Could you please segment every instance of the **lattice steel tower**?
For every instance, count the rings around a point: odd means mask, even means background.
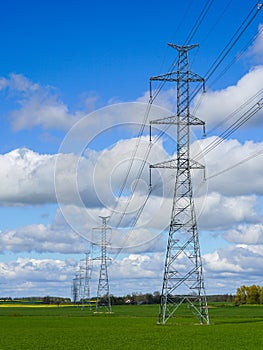
[[[107,221],[109,217],[99,216],[102,220],[102,226],[94,229],[101,231],[101,240],[99,244],[101,249],[101,253],[100,257],[95,258],[92,260],[100,260],[101,263],[100,268],[100,272],[97,292],[96,311],[98,311],[101,306],[105,307],[108,312],[112,312],[111,305],[110,295],[109,290],[109,286],[107,266],[107,261],[111,259],[107,255],[107,247],[109,244],[107,241],[107,231],[112,229],[109,227],[107,227]]]
[[[83,308],[85,303],[90,305],[90,283],[92,268],[92,264],[91,251],[85,253],[86,256],[85,259],[81,259],[78,266],[78,269],[73,280],[72,291],[72,293],[73,303],[76,304],[81,302]]]
[[[92,262],[92,250],[93,248],[91,243],[91,249],[89,252],[85,253],[86,257],[85,258],[85,273],[84,288],[83,292],[84,296],[83,297],[83,301],[86,301],[87,305],[88,303],[91,308],[91,302],[90,304],[91,299],[90,290],[90,283],[92,272],[93,263]]]
[[[198,75],[189,71],[188,56],[188,51],[198,45],[184,46],[180,46],[173,44],[167,44],[178,51],[177,71],[176,68],[171,72],[150,78],[150,82],[152,81],[173,82],[177,83],[177,111],[176,115],[157,120],[152,121],[151,124],[158,124],[177,125],[177,158],[150,166],[150,168],[167,168],[176,170],[176,177],[171,217],[166,255],[165,260],[164,273],[159,314],[158,323],[165,324],[176,312],[182,304],[187,304],[187,306],[199,320],[199,322],[209,324],[209,318],[204,283],[196,217],[193,198],[193,194],[190,169],[204,169],[204,166],[195,161],[190,159],[190,126],[195,125],[200,125],[204,127],[204,122],[195,117],[190,114],[190,83],[195,82],[202,82],[204,87],[204,79]]]

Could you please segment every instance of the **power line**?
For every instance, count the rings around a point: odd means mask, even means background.
[[[214,61],[208,70],[205,75],[205,80],[208,81],[225,59],[230,52],[240,39],[244,33],[258,14],[262,7],[263,6],[259,6],[257,2],[255,5],[253,5],[250,11],[232,36],[228,42]],[[194,98],[199,92],[201,88],[199,85],[193,92],[191,95],[190,100],[192,101]],[[213,81],[213,84],[226,72],[218,76],[218,78]],[[231,65],[225,70],[228,70],[233,63],[231,63]],[[196,112],[197,108],[195,108],[194,113]],[[200,105],[200,101],[199,104],[197,105]]]
[[[247,100],[240,106],[234,111],[221,121],[214,127],[206,133],[207,135],[212,134],[215,130],[220,128],[222,125],[228,121],[229,121],[244,108],[254,101],[256,99],[263,93],[263,88],[259,90],[252,96]],[[257,102],[258,104],[258,101]]]
[[[224,169],[214,174],[213,174],[206,178],[206,180],[209,180],[213,178],[223,174],[245,163],[263,154],[263,149],[251,155],[236,163],[231,166]]]
[[[253,5],[252,9],[246,17],[233,35],[227,44],[223,49],[217,58],[211,66],[205,76],[205,79],[208,80],[223,61],[244,33],[248,27],[252,22],[259,12],[261,8],[257,7],[258,6]],[[255,12],[254,14],[252,13]]]
[[[206,16],[214,1],[215,0],[208,0],[201,11],[201,12],[198,17],[189,34],[188,35],[187,39],[185,41],[184,46],[189,44],[192,40],[200,26]]]
[[[221,13],[220,14],[217,19],[209,29],[204,39],[200,42],[200,46],[206,41],[216,27],[223,17],[231,4],[233,1],[234,0],[229,0],[229,1],[223,9]]]
[[[263,105],[263,96],[260,100],[251,107],[239,118],[230,126],[223,132],[214,140],[207,145],[196,157],[197,160],[204,156],[212,151],[228,137],[231,135],[239,128],[250,119],[260,110],[262,109]]]
[[[193,38],[199,28],[204,20],[206,16],[214,1],[215,0],[208,0],[202,9],[196,21],[190,31],[188,35],[184,45],[187,45]],[[152,103],[153,103],[166,83],[165,79],[164,81],[159,82],[159,85],[154,93],[151,97],[151,99]],[[177,63],[176,59],[175,59],[168,70],[169,72],[173,72],[173,68]],[[182,19],[183,20],[192,5],[192,1],[188,6],[188,7]],[[150,83],[150,91],[151,89],[151,81]]]
[[[255,8],[254,6],[253,8],[239,27],[223,50],[210,68],[207,73],[208,79],[209,79],[223,61],[228,54],[240,38],[251,23],[257,14],[261,7],[257,8],[257,12],[253,15],[247,23],[246,22],[249,19]],[[166,80],[161,81],[158,89],[154,91],[154,94],[152,94],[151,80],[150,81],[150,99],[145,115],[144,120],[139,132],[138,137],[126,175],[121,188],[119,192],[118,198],[120,198],[123,192],[129,177],[140,142],[141,137],[145,128],[146,123],[150,110],[151,105],[160,92],[164,85]],[[210,0],[206,3],[199,16],[196,22],[190,32],[187,40],[191,40],[200,26],[208,11],[212,5],[213,1]],[[239,127],[255,114],[255,112],[243,120],[237,121],[233,124],[233,129],[228,128],[225,135],[231,135]],[[151,144],[147,149],[144,161],[139,170],[137,180],[136,178],[135,187],[137,187],[138,182],[147,161],[151,147]],[[118,228],[120,225],[122,220],[126,213],[130,203],[131,198],[127,203],[117,226]],[[167,128],[159,134],[152,144],[153,144],[159,140],[168,128],[168,125]],[[171,67],[171,73],[173,72],[174,62]],[[143,209],[142,209],[138,217],[135,221],[137,222],[140,215]],[[245,27],[242,26],[246,23]],[[215,147],[214,145],[211,150]],[[235,38],[236,34],[238,36]],[[192,95],[191,99],[194,97]]]

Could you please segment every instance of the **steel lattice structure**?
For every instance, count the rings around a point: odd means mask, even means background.
[[[93,265],[92,258],[92,244],[91,247],[91,252],[87,253],[84,254],[86,254],[85,263],[85,272],[84,287],[83,291],[84,293],[83,300],[85,300],[91,307],[91,302],[90,304],[91,299],[90,290],[90,283]]]
[[[109,244],[107,241],[107,231],[112,229],[109,227],[107,227],[107,221],[109,217],[99,216],[102,220],[102,226],[94,229],[95,230],[101,230],[101,240],[99,244],[101,251],[100,257],[95,258],[92,260],[98,260],[101,262],[100,267],[100,272],[97,292],[96,309],[97,313],[101,307],[105,307],[107,312],[112,312],[110,296],[109,289],[109,284],[107,266],[107,261],[111,259],[107,255],[107,247]]]
[[[86,255],[85,259],[80,260],[80,262],[78,266],[78,269],[73,280],[72,289],[72,293],[73,303],[77,304],[81,303],[83,307],[85,303],[90,305],[90,282],[92,270],[92,264],[91,251],[88,252],[84,254]]]
[[[150,82],[154,81],[171,82],[177,83],[177,111],[176,115],[157,120],[152,121],[151,124],[158,124],[177,125],[177,158],[157,164],[150,165],[150,168],[163,168],[174,169],[176,172],[176,177],[169,233],[166,254],[158,324],[164,324],[175,314],[177,310],[182,304],[186,304],[201,323],[209,324],[209,318],[205,291],[196,217],[193,198],[193,194],[190,169],[204,169],[204,166],[195,161],[190,159],[190,126],[195,125],[200,125],[204,127],[205,123],[190,114],[190,83],[195,82],[202,82],[204,87],[204,79],[198,75],[189,71],[188,54],[187,52],[198,45],[184,46],[180,46],[173,44],[167,44],[178,51],[177,71],[175,68],[172,72],[150,78]]]

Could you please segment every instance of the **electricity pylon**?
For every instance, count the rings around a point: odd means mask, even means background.
[[[72,289],[72,299],[74,304],[77,304],[79,301],[79,277],[77,272],[73,280]]]
[[[109,244],[107,241],[107,231],[112,229],[109,227],[107,227],[107,221],[109,217],[99,216],[102,220],[102,226],[94,229],[95,230],[101,230],[101,239],[99,244],[101,251],[100,257],[95,258],[92,260],[98,260],[101,262],[100,267],[100,272],[97,292],[96,311],[98,312],[101,306],[105,307],[107,312],[112,312],[111,305],[109,290],[109,286],[107,266],[107,261],[111,259],[107,255],[107,247]]]
[[[188,56],[188,51],[198,45],[184,46],[180,46],[173,44],[167,44],[178,51],[177,70],[161,75],[150,78],[150,82],[152,81],[173,82],[177,83],[177,111],[176,115],[157,120],[151,121],[151,124],[158,124],[177,125],[177,158],[157,164],[150,165],[150,168],[164,168],[176,170],[176,177],[172,209],[167,247],[165,260],[164,273],[158,322],[160,324],[165,324],[176,312],[182,304],[186,304],[190,308],[201,324],[204,323],[209,324],[209,319],[203,275],[196,216],[194,205],[193,194],[190,169],[204,169],[204,166],[195,161],[190,158],[190,125],[200,125],[204,127],[205,123],[190,114],[190,83],[195,82],[202,82],[204,87],[204,79],[198,75],[189,71]]]
[[[78,269],[73,280],[72,291],[72,295],[74,304],[80,303],[81,301],[82,305],[82,308],[84,308],[84,304],[86,303],[90,305],[90,282],[92,270],[92,264],[91,251],[85,253],[86,257],[79,262]]]
[[[85,253],[85,259],[80,260],[80,274],[79,272],[80,280],[80,301],[82,301],[82,308],[84,308],[84,304],[88,304],[91,308],[90,297],[90,283],[92,271],[92,266],[93,264],[91,256],[92,254],[92,246],[91,244],[91,249],[90,251]]]
[[[92,243],[91,245],[91,249],[88,253],[84,253],[86,254],[85,263],[85,275],[84,292],[84,296],[83,300],[86,300],[87,304],[91,307],[91,302],[90,287],[90,283],[92,271],[93,264],[92,259]]]

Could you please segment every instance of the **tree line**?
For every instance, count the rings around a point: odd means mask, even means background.
[[[235,297],[235,305],[256,304],[263,304],[263,287],[261,287],[257,285],[245,286],[247,285],[243,285],[237,289]]]
[[[210,302],[234,303],[235,305],[254,304],[263,304],[263,287],[255,285],[249,286],[243,285],[238,288],[235,295],[229,294],[207,295],[207,301]],[[136,292],[122,296],[116,296],[112,295],[110,296],[112,305],[116,305],[133,304],[137,305],[142,304],[159,304],[161,296],[159,291],[155,291],[154,293],[136,293]],[[69,298],[50,296],[45,296],[43,297],[28,297],[18,298],[4,297],[0,297],[0,304],[5,302],[26,303],[58,304],[62,304],[66,303],[68,304],[75,303]],[[95,301],[97,296],[93,296],[91,300]],[[88,300],[84,300],[84,303],[89,301]],[[82,304],[82,301],[77,302]]]

